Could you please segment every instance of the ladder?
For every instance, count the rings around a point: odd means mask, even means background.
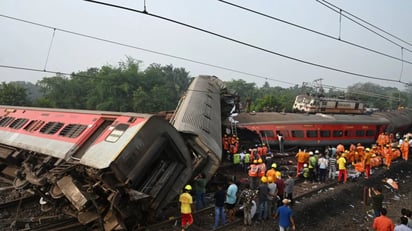
[[[237,132],[237,122],[239,121],[233,121],[235,120],[231,121],[231,134],[237,136],[238,135]]]

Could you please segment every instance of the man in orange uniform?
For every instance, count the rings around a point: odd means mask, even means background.
[[[306,163],[307,159],[306,153],[300,149],[299,150],[295,157],[296,157],[297,161],[297,171],[296,175],[297,177],[303,168],[304,163]]]
[[[409,150],[409,144],[408,139],[405,139],[401,146],[402,158],[406,161],[408,160]]]
[[[392,149],[388,146],[390,145],[386,145],[383,150],[383,154],[382,152],[383,157],[385,157],[385,162],[387,169],[389,169],[391,165],[392,159]]]
[[[365,177],[368,179],[370,177],[371,165],[371,155],[370,150],[371,149],[367,148],[365,149],[365,153],[363,161],[364,166],[365,170]]]

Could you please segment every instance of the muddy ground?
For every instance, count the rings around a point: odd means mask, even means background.
[[[339,231],[363,231],[372,230],[373,218],[372,213],[368,215],[368,211],[371,210],[370,201],[364,198],[364,190],[373,185],[382,184],[384,197],[384,205],[388,210],[388,216],[393,220],[395,224],[398,224],[402,208],[412,209],[412,160],[406,162],[399,159],[392,163],[392,167],[389,171],[382,167],[375,169],[371,177],[368,179],[361,177],[349,180],[346,184],[341,184],[331,187],[313,195],[298,199],[296,204],[292,207],[296,223],[296,230],[309,231],[320,231],[318,230],[330,231],[334,230]],[[235,225],[223,230],[238,231],[261,231],[278,230],[277,222],[269,220],[259,224],[254,223],[251,227],[246,227],[242,225]],[[391,178],[398,182],[399,188],[398,192],[392,189],[389,185],[383,182],[386,178]]]

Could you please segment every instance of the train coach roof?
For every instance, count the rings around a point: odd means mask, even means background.
[[[265,112],[261,112],[257,113],[241,113],[233,119],[239,121],[239,125],[260,124],[276,123],[277,124],[294,124],[299,123],[322,124],[327,124],[331,123],[338,124],[345,124],[349,123],[354,124],[385,124],[390,122],[389,120],[381,116],[377,115],[363,115],[341,114],[323,114],[319,113],[315,114],[289,113]]]

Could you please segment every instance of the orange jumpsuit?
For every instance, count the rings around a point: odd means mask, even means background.
[[[407,161],[408,160],[409,150],[409,144],[407,140],[406,140],[402,143],[401,148],[402,154],[402,158]]]

